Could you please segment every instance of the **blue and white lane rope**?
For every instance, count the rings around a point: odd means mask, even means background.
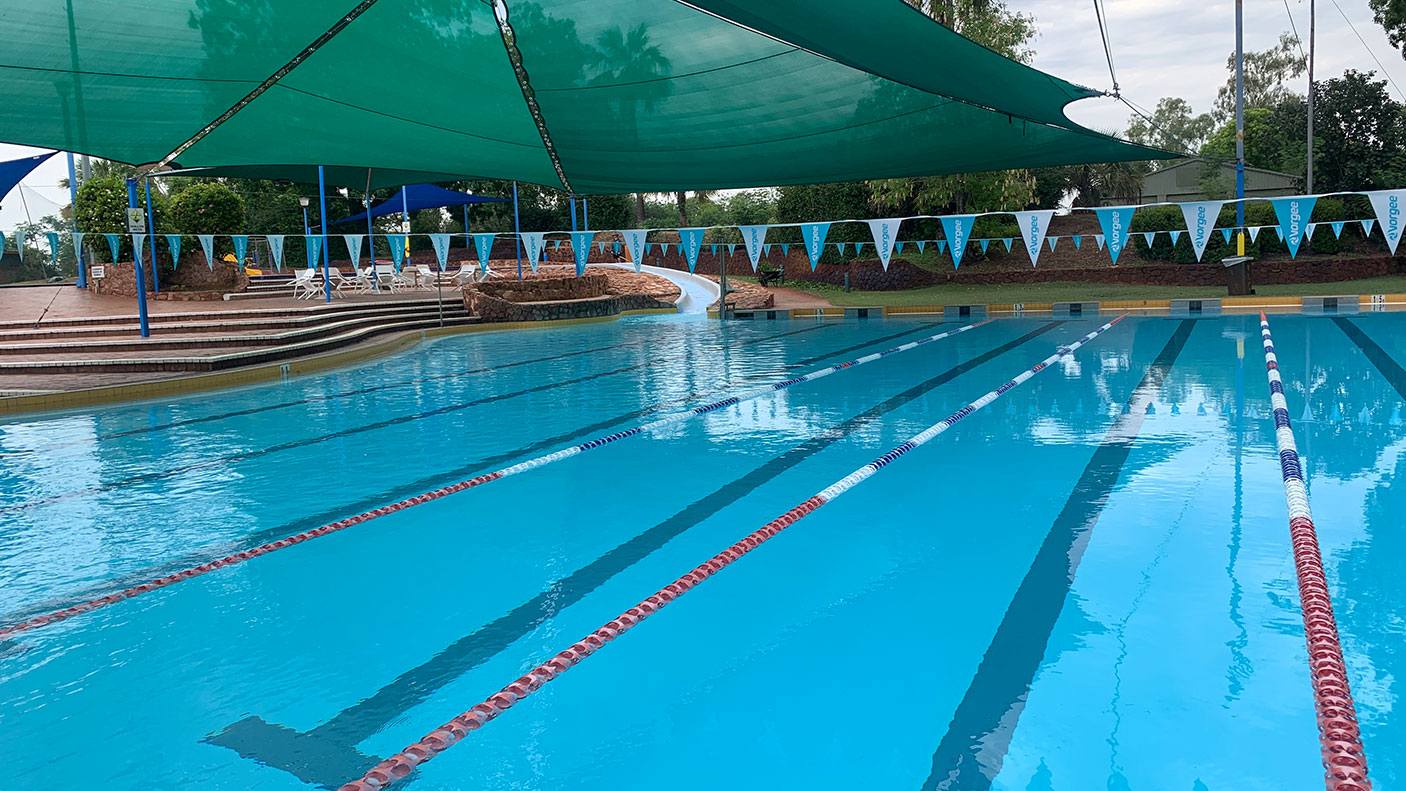
[[[364,775],[341,786],[337,791],[380,791],[410,775],[416,768],[437,756],[545,685],[690,590],[898,458],[925,443],[1112,327],[1126,316],[1120,316],[1068,346],[1060,347],[1054,354],[989,393],[781,515],[658,591],[494,694],[367,771]]]
[[[1310,671],[1327,791],[1370,791],[1371,787],[1359,724],[1345,662],[1308,497],[1267,316],[1260,311],[1261,332],[1287,510],[1310,667]]]
[[[660,429],[714,411],[777,392],[801,383],[814,381],[840,371],[859,366],[930,343],[969,331],[993,321],[990,319],[922,338],[885,350],[813,371],[809,373],[771,384],[759,386],[732,396],[679,413],[661,418],[629,429],[593,439],[586,442],[510,466],[498,471],[498,477],[504,477],[526,471],[624,439]]]
[[[760,386],[734,396],[542,456],[433,490],[325,525],[192,567],[101,597],[85,601],[66,608],[45,613],[22,622],[0,627],[0,639],[58,622],[247,560],[331,534],[385,515],[441,498],[509,476],[549,464],[616,441],[683,421],[699,415],[775,392],[968,331],[992,321],[988,320],[922,338],[905,344],[773,384]]]

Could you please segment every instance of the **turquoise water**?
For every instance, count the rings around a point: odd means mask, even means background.
[[[1322,775],[1257,316],[1216,319],[1132,318],[789,529],[422,768],[405,786],[423,789],[656,789],[672,784],[749,789],[1318,789]],[[417,507],[18,636],[0,646],[0,745],[11,789],[309,789],[350,780],[765,522],[1097,326],[1095,320],[1005,319],[930,345]],[[337,373],[174,400],[5,420],[0,430],[0,620],[8,624],[722,396],[729,386],[774,381],[961,325],[920,320],[718,322],[650,317],[587,326],[457,336]],[[1402,394],[1406,315],[1271,317],[1376,787],[1397,789],[1406,723],[1394,710],[1406,672]]]

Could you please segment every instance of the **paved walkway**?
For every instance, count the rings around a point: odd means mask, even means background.
[[[827,307],[833,306],[830,301],[820,296],[796,289],[784,287],[767,287],[774,297],[774,307],[780,309]]]

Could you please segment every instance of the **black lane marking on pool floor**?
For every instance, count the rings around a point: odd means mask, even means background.
[[[945,322],[926,322],[905,330],[780,366],[768,372],[742,377],[732,382],[604,419],[519,448],[476,460],[471,464],[404,484],[345,505],[302,517],[295,521],[263,529],[217,546],[206,547],[151,567],[129,572],[57,598],[31,604],[0,616],[0,624],[23,621],[40,614],[65,608],[223,557],[293,535],[463,480],[571,443],[596,436],[615,426],[664,412],[741,386],[776,377],[784,373],[940,326]]]
[[[148,472],[84,489],[38,498],[0,507],[0,515],[20,512],[78,497],[103,494],[130,486],[164,480],[194,471],[252,459],[280,452],[318,444],[396,425],[449,414],[484,405],[532,394],[556,389],[689,358],[693,351],[666,355],[632,365],[587,375],[573,379],[547,383],[505,393],[497,393],[469,401],[452,404],[423,412],[395,417],[318,436],[295,440],[257,449],[207,459],[163,470]],[[733,349],[775,340],[787,336],[838,325],[822,324],[788,332],[751,339],[726,347]]]
[[[1331,320],[1343,331],[1354,344],[1358,346],[1398,393],[1401,397],[1406,398],[1406,370],[1352,321],[1341,317],[1336,317]]]
[[[789,469],[931,391],[1061,325],[1063,321],[1053,321],[957,365],[833,427],[712,492],[665,520],[552,584],[542,593],[452,644],[420,666],[408,670],[369,697],[333,716],[329,721],[304,733],[251,715],[207,737],[206,742],[225,747],[262,764],[285,770],[308,783],[332,788],[367,771],[382,759],[361,753],[356,746],[423,701],[440,688],[487,661],[525,635],[690,528],[707,519]]]
[[[1116,419],[1093,454],[1046,537],[1013,598],[933,758],[931,773],[922,786],[923,791],[988,791],[1001,766],[1019,718],[1093,530],[1119,478],[1145,418],[1147,406],[1156,395],[1185,345],[1197,319],[1183,319],[1135,388],[1123,413]]]
[[[172,421],[167,423],[116,432],[55,445],[44,450],[55,450],[73,446],[91,444],[125,437],[162,431],[253,414],[263,415],[276,410],[308,404],[328,401],[419,384],[499,371],[504,369],[537,363],[552,361],[639,345],[648,341],[630,341],[623,343],[483,367],[467,370],[418,378],[342,392],[277,403],[211,415]]]

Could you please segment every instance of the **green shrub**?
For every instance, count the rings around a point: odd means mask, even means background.
[[[130,261],[132,257],[131,240],[127,233],[128,190],[124,180],[115,176],[91,178],[80,186],[74,205],[75,224],[80,232],[91,234],[116,233],[121,235],[118,259]],[[88,239],[86,244],[98,262],[110,262],[111,256],[109,245],[97,236]],[[139,207],[145,208],[145,191],[139,188],[137,192]],[[158,215],[162,210],[162,204],[154,194],[153,199]]]

